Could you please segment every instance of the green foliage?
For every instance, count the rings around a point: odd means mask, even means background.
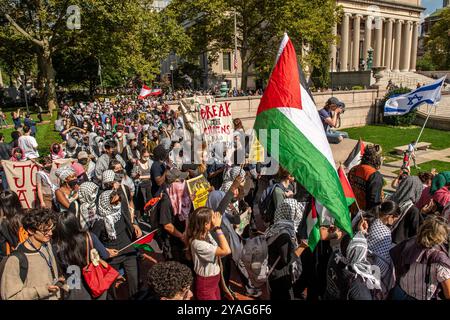
[[[437,70],[437,68],[435,64],[434,65],[431,55],[430,56],[429,52],[426,52],[423,57],[422,57],[417,60],[416,69],[420,71],[433,71]]]
[[[384,116],[383,118],[383,122],[388,125],[397,126],[408,126],[412,125],[415,119],[417,114],[417,109],[413,110],[413,111],[401,116]],[[411,91],[409,88],[400,87],[400,88],[392,90],[386,94],[384,98],[380,103],[383,107],[384,106],[387,100],[396,95],[407,93]]]
[[[433,63],[438,70],[450,70],[450,8],[444,8],[440,13],[440,19],[434,24],[428,37],[425,44],[427,53],[429,54],[431,58]]]
[[[173,0],[168,8],[174,13],[179,23],[186,23],[187,27],[186,32],[192,42],[192,47],[186,56],[197,59],[200,54],[207,52],[209,61],[213,62],[217,59],[221,50],[226,49],[234,50],[234,11],[237,17],[238,49],[242,58],[243,76],[243,88],[247,87],[245,78],[248,74],[251,65],[256,76],[265,81],[268,77],[271,71],[283,33],[287,32],[295,45],[300,63],[314,71],[315,86],[325,86],[328,81],[326,73],[328,72],[329,46],[331,42],[336,41],[330,30],[336,22],[339,11],[334,0],[248,0],[244,1],[232,0]]]
[[[364,87],[359,85],[358,86],[354,86],[353,85],[352,90],[364,90]]]

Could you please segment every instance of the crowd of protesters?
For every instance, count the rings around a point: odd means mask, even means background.
[[[418,176],[405,175],[397,184],[395,193],[386,197],[383,192],[383,179],[379,171],[382,163],[381,148],[375,144],[366,146],[361,163],[347,171],[360,211],[354,203],[350,208],[355,234],[353,238],[335,226],[332,218],[322,219],[320,230],[321,240],[313,252],[309,247],[306,218],[312,207],[312,197],[286,169],[280,167],[277,173],[269,172],[267,163],[236,162],[240,151],[248,157],[247,138],[242,139],[243,126],[239,119],[234,119],[234,150],[216,149],[197,164],[183,162],[184,156],[178,147],[184,140],[176,133],[185,128],[182,115],[157,99],[136,100],[121,98],[114,101],[63,103],[55,126],[64,143],[53,143],[47,155],[38,153],[38,144],[29,125],[16,128],[10,144],[0,133],[0,156],[2,160],[22,161],[31,160],[38,163],[36,202],[33,209],[23,209],[17,195],[9,189],[3,172],[0,199],[0,250],[3,266],[0,270],[0,297],[6,300],[39,299],[122,299],[116,289],[126,283],[128,299],[193,299],[204,300],[239,299],[235,282],[242,284],[242,294],[256,299],[359,300],[411,300],[450,299],[450,261],[448,250],[450,203],[450,172],[422,173]],[[119,272],[116,281],[99,296],[93,294],[83,277],[79,287],[70,286],[73,265],[82,269],[89,263],[91,252],[96,252],[100,259]],[[156,231],[155,241],[162,253],[146,275],[142,273],[141,263],[150,254],[129,245],[147,233],[147,225]],[[206,206],[195,209],[185,180],[203,175],[211,185]],[[57,184],[51,179],[52,161],[72,158],[70,164],[56,169]],[[241,233],[237,231],[246,213],[250,213],[250,220]],[[208,153],[207,145],[201,144],[200,153]],[[231,157],[219,157],[228,153]]]

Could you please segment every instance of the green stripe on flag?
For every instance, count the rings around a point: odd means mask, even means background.
[[[259,138],[259,129],[267,129],[267,141],[259,140],[275,159],[278,157],[279,163],[293,175],[300,184],[304,186],[309,193],[318,201],[328,209],[335,220],[336,226],[353,236],[351,225],[351,221],[346,199],[336,170],[332,166],[328,160],[303,134],[282,112],[275,108],[263,111],[257,116],[254,127]],[[279,129],[279,146],[278,150],[272,150],[272,142],[271,129]]]
[[[135,248],[144,250],[148,252],[154,252],[153,248],[150,245],[146,244],[133,244],[133,248],[134,246]]]

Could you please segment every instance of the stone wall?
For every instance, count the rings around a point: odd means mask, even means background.
[[[346,104],[346,110],[341,119],[341,128],[344,128],[367,125],[375,122],[375,102],[377,98],[377,90],[371,89],[370,90],[322,92],[318,92],[313,94],[318,110],[322,108],[327,100],[332,96],[337,98]],[[261,97],[253,96],[251,97],[217,98],[217,102],[226,101],[231,102],[231,109],[233,114],[233,118],[241,118],[245,129],[253,127],[254,122]],[[171,101],[170,106],[175,109],[179,106],[175,103]],[[382,97],[385,93],[380,93]]]

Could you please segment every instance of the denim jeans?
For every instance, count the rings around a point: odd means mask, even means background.
[[[327,131],[326,134],[328,142],[332,144],[337,144],[341,142],[339,138],[340,137],[345,138],[349,138],[348,133],[339,131]]]

